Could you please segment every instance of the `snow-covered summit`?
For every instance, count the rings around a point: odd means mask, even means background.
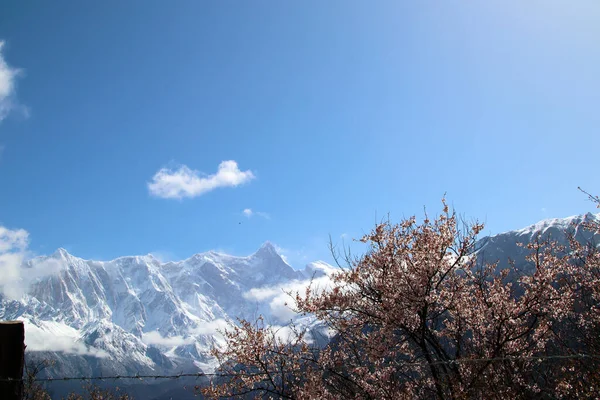
[[[276,248],[270,241],[265,241],[261,246],[253,255],[255,257],[280,257],[280,256]]]
[[[212,346],[220,341],[217,331],[238,317],[253,318],[259,313],[271,318],[269,304],[249,299],[244,295],[254,288],[284,286],[287,282],[305,280],[305,274],[286,263],[272,243],[266,241],[255,253],[241,257],[212,251],[199,253],[180,261],[162,262],[152,255],[118,257],[109,261],[86,260],[72,255],[61,247],[50,255],[37,257],[26,262],[22,267],[45,272],[32,282],[25,296],[17,303],[0,297],[0,319],[24,319],[28,326],[30,350],[57,351],[63,357],[76,357],[84,370],[96,368],[98,373],[168,369],[210,367],[214,361],[209,353]],[[64,340],[77,343],[71,346],[64,346]],[[102,357],[102,361],[94,360],[99,353]]]
[[[542,234],[546,233],[550,230],[561,231],[566,231],[571,229],[575,229],[583,222],[589,222],[600,221],[600,213],[594,214],[589,212],[583,215],[576,215],[564,218],[559,218],[545,219],[522,229],[506,232],[503,234],[509,234],[512,232],[519,236],[528,235]]]
[[[566,218],[558,218],[546,219],[521,229],[513,230],[482,238],[477,244],[477,256],[480,262],[498,262],[498,269],[502,269],[509,266],[508,262],[509,258],[514,261],[516,265],[524,271],[529,270],[532,266],[526,261],[526,257],[529,253],[526,247],[518,244],[526,244],[532,241],[539,235],[544,239],[549,238],[563,244],[567,245],[566,232],[573,232],[579,240],[586,241],[592,239],[592,233],[583,229],[582,223],[587,222],[600,222],[600,214],[586,213],[587,214],[571,216]]]

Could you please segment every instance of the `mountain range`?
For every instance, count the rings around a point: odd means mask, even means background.
[[[150,375],[186,372],[211,372],[217,365],[210,353],[212,347],[224,341],[218,331],[239,318],[253,319],[262,314],[268,323],[283,327],[296,317],[286,304],[288,292],[300,289],[312,280],[318,284],[326,284],[328,275],[336,269],[324,262],[312,262],[299,271],[291,267],[268,241],[254,253],[243,258],[211,251],[197,254],[183,261],[163,262],[151,255],[122,257],[109,261],[83,260],[60,248],[51,255],[32,258],[22,265],[23,273],[36,276],[20,299],[11,299],[0,293],[0,320],[24,320],[26,329],[27,358],[31,360],[49,359],[55,364],[43,372],[44,376],[55,377],[71,376]],[[490,262],[499,261],[502,268],[511,258],[519,268],[527,269],[526,250],[516,243],[529,243],[537,234],[548,235],[559,241],[565,241],[564,231],[571,229],[578,231],[582,221],[600,221],[600,214],[588,214],[566,218],[545,220],[525,228],[482,238],[478,243],[478,258]],[[162,389],[143,394],[143,398],[168,398],[163,394],[175,386],[173,382]],[[39,271],[52,271],[45,276]],[[303,323],[311,323],[305,317]]]

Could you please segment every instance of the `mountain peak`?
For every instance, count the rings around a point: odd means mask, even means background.
[[[586,221],[593,221],[599,219],[600,219],[600,213],[594,214],[596,213],[588,212],[583,216],[583,220]]]
[[[70,255],[67,250],[61,247],[60,246],[51,256],[54,258],[66,258]]]
[[[269,241],[265,241],[258,250],[255,254],[258,255],[258,254],[265,255],[275,255],[279,256],[279,254],[275,246]]]
[[[574,225],[578,225],[582,222],[588,222],[598,220],[600,220],[600,213],[596,214],[589,212],[585,214],[575,215],[564,218],[549,218],[541,220],[534,224],[532,224],[521,229],[508,231],[500,233],[501,234],[492,235],[492,237],[510,234],[521,236],[524,235],[532,235],[540,233],[542,234],[546,233],[549,229],[556,229],[562,232],[571,229]]]

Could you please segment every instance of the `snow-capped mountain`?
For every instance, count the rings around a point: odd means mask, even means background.
[[[162,263],[152,255],[123,257],[110,261],[96,261],[77,258],[61,248],[49,256],[34,258],[23,265],[24,271],[38,271],[48,265],[59,266],[55,273],[36,279],[25,296],[17,301],[3,298],[0,304],[0,319],[20,319],[26,322],[26,342],[30,350],[44,351],[43,356],[61,361],[47,371],[51,375],[66,375],[160,373],[176,370],[208,370],[214,367],[214,360],[210,355],[210,349],[221,339],[216,331],[238,317],[250,319],[262,314],[275,323],[282,319],[268,300],[280,295],[279,287],[326,274],[332,267],[322,262],[308,264],[305,270],[295,270],[283,260],[272,244],[267,242],[255,253],[246,257],[236,257],[211,251],[195,255],[183,261]]]
[[[209,349],[223,340],[217,332],[238,317],[252,320],[261,313],[270,324],[283,325],[295,316],[285,304],[287,300],[285,290],[300,290],[311,279],[321,284],[336,269],[323,262],[310,263],[302,270],[294,270],[278,253],[274,246],[267,242],[255,253],[246,257],[237,257],[211,251],[197,254],[183,261],[163,263],[151,255],[121,257],[111,261],[86,260],[76,257],[61,248],[51,255],[28,260],[22,267],[24,272],[36,276],[25,295],[17,301],[0,296],[0,319],[20,319],[26,322],[26,343],[32,357],[45,358],[57,361],[46,373],[55,376],[161,374],[173,372],[208,372],[216,366]],[[600,214],[588,214],[561,219],[549,219],[522,229],[483,238],[478,243],[477,259],[487,262],[499,261],[499,267],[507,266],[508,258],[514,260],[517,266],[526,269],[526,249],[516,244],[530,242],[538,233],[561,241],[565,240],[564,231],[574,229],[585,241],[591,236],[579,228],[582,221],[600,221]],[[45,270],[52,271],[47,274],[39,273]],[[301,321],[310,325],[312,321]]]
[[[516,267],[523,272],[528,272],[532,266],[525,260],[529,252],[526,247],[518,244],[528,244],[539,235],[541,239],[549,238],[567,246],[566,232],[573,233],[581,241],[587,241],[593,239],[600,245],[599,235],[593,237],[592,233],[582,228],[582,222],[600,222],[600,214],[588,213],[584,215],[578,215],[565,218],[559,218],[547,219],[521,229],[506,232],[480,239],[476,245],[478,261],[482,263],[498,263],[497,269],[509,268],[509,259],[513,261]]]

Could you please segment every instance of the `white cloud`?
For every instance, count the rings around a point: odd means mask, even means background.
[[[270,219],[270,215],[268,213],[257,211],[253,211],[252,209],[248,208],[247,208],[243,210],[242,213],[245,217],[250,218],[254,216],[258,216],[266,219]]]
[[[297,315],[290,307],[294,301],[290,294],[294,295],[298,293],[302,296],[307,288],[310,284],[313,291],[317,293],[324,290],[328,290],[331,286],[331,280],[329,276],[322,276],[311,280],[298,280],[286,283],[282,285],[253,288],[243,295],[247,299],[262,302],[268,302],[269,307],[272,315],[280,321],[288,321]]]
[[[269,286],[265,287],[260,287],[251,289],[242,296],[249,300],[264,301],[271,298],[281,294],[283,290],[281,286]]]
[[[194,339],[191,337],[185,338],[181,336],[164,337],[157,331],[150,331],[152,332],[142,333],[142,341],[149,345],[157,345],[167,347],[175,347],[179,346],[193,343]]]
[[[293,306],[293,301],[288,294],[281,294],[276,296],[270,300],[269,307],[273,316],[280,321],[289,321],[294,318],[298,314],[290,308],[290,302]]]
[[[4,252],[0,254],[0,271],[3,271],[0,275],[0,291],[7,297],[14,300],[19,299],[22,293],[21,286],[21,265],[24,259],[24,254],[19,252]]]
[[[0,272],[0,292],[10,299],[17,300],[21,298],[27,291],[32,283],[36,280],[45,276],[51,275],[59,272],[65,266],[58,260],[52,259],[40,260],[36,260],[28,265],[23,264],[28,254],[28,249],[29,235],[27,231],[20,229],[12,230],[0,225]]]
[[[204,194],[215,189],[225,187],[234,187],[248,182],[255,178],[251,170],[241,171],[236,162],[232,160],[220,162],[217,174],[205,175],[184,165],[181,166],[177,169],[162,168],[153,176],[152,181],[148,183],[148,189],[152,195],[163,198],[173,198],[180,199],[186,197],[193,198]]]
[[[108,357],[108,353],[101,349],[85,345],[84,343],[77,341],[78,337],[78,332],[73,328],[57,322],[49,321],[41,321],[43,328],[33,324],[29,320],[24,320],[25,328],[25,343],[28,351],[48,351],[63,352],[69,354],[87,355],[101,358]]]
[[[9,113],[15,109],[22,109],[26,114],[27,112],[25,108],[17,104],[15,100],[15,94],[16,78],[20,75],[21,71],[8,65],[3,56],[2,52],[5,42],[0,40],[0,121],[2,121]]]
[[[195,340],[193,336],[203,335],[216,336],[220,337],[220,333],[225,331],[225,330],[229,325],[225,320],[221,319],[215,319],[217,320],[201,322],[196,328],[191,328],[188,332],[191,336],[185,337],[180,335],[178,336],[174,336],[166,337],[162,335],[157,331],[146,332],[142,334],[142,341],[149,345],[155,345],[167,347],[176,347],[188,344],[192,344]]]
[[[162,263],[165,263],[179,260],[179,258],[173,253],[169,251],[165,251],[159,250],[157,251],[153,251],[149,253],[152,256]]]
[[[281,326],[279,325],[269,325],[267,328],[271,331],[274,336],[279,343],[290,343],[295,342],[299,337],[299,333],[302,332],[298,330],[292,325]],[[310,333],[306,332],[303,338],[303,342],[310,344],[313,340]]]
[[[4,253],[10,251],[21,251],[25,250],[28,244],[28,232],[22,229],[12,230],[6,228],[0,225],[0,253]]]
[[[192,333],[196,335],[215,335],[225,331],[229,324],[228,322],[222,319],[215,319],[217,320],[203,322],[197,327],[191,330]]]

